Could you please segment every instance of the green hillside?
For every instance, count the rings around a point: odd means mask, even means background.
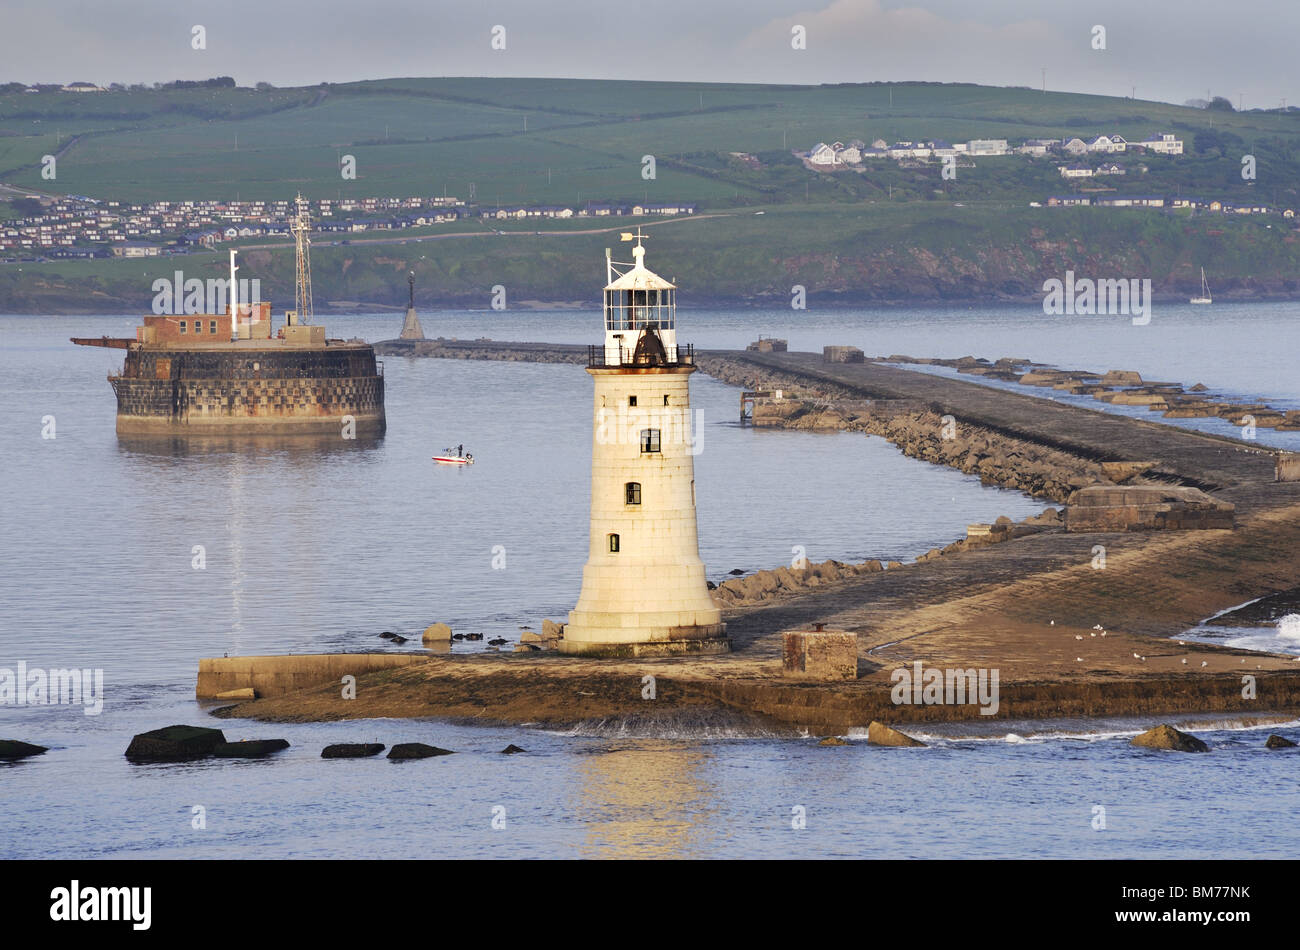
[[[1293,217],[1179,216],[1148,210],[1029,208],[1029,202],[1075,191],[1214,197],[1300,210],[1300,112],[1204,110],[1148,101],[957,84],[920,83],[799,86],[449,78],[388,80],[292,89],[139,89],[89,94],[14,92],[0,95],[0,182],[41,191],[130,200],[388,196],[473,195],[479,206],[680,200],[698,202],[701,220],[656,223],[656,261],[701,300],[786,301],[793,283],[804,283],[813,302],[1027,297],[1066,268],[1152,277],[1157,293],[1180,294],[1195,288],[1199,265],[1213,266],[1216,294],[1295,294],[1300,262]],[[619,225],[599,218],[504,227],[522,232],[506,238],[472,218],[430,229],[343,242],[318,241],[313,257],[317,299],[396,305],[405,298],[405,272],[414,267],[427,304],[481,306],[495,283],[508,285],[512,300],[589,300],[609,234],[570,234]],[[1011,140],[1117,133],[1136,141],[1161,130],[1176,132],[1187,144],[1184,156],[1123,155],[1131,174],[1067,184],[1056,170],[1062,158],[984,157],[946,182],[935,165],[911,169],[877,159],[864,172],[812,173],[790,152],[822,141],[999,138]],[[142,310],[150,301],[147,274],[218,267],[219,254],[158,261],[29,262],[0,266],[0,310]],[[292,256],[282,247],[244,255],[274,301],[286,298]],[[40,178],[40,158],[58,154],[57,181]],[[341,179],[339,157],[356,156],[357,179]],[[1256,156],[1258,179],[1242,180],[1240,159]],[[656,156],[657,176],[642,179],[643,155]],[[760,167],[735,160],[731,152],[752,152]]]

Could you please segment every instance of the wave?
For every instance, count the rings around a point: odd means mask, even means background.
[[[675,710],[662,713],[638,714],[582,720],[566,728],[541,730],[550,734],[565,737],[635,739],[675,739],[692,740],[789,738],[800,735],[795,729],[779,730],[742,715],[725,711],[697,710]]]

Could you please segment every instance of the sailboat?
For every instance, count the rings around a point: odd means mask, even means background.
[[[1193,304],[1208,305],[1212,303],[1212,300],[1206,279],[1203,266],[1201,269],[1201,290],[1199,295],[1191,298],[1189,302]]]

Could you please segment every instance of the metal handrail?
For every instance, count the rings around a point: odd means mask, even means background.
[[[604,345],[589,345],[587,367],[594,368],[651,366],[660,364],[642,362],[638,363],[631,352],[621,348],[618,362],[606,359],[606,351]],[[693,344],[682,344],[667,349],[667,366],[695,365]]]

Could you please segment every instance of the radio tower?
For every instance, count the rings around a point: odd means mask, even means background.
[[[310,221],[308,201],[299,193],[296,199],[297,212],[291,227],[295,239],[296,255],[296,291],[295,295],[296,323],[310,324],[313,312],[310,259]]]

